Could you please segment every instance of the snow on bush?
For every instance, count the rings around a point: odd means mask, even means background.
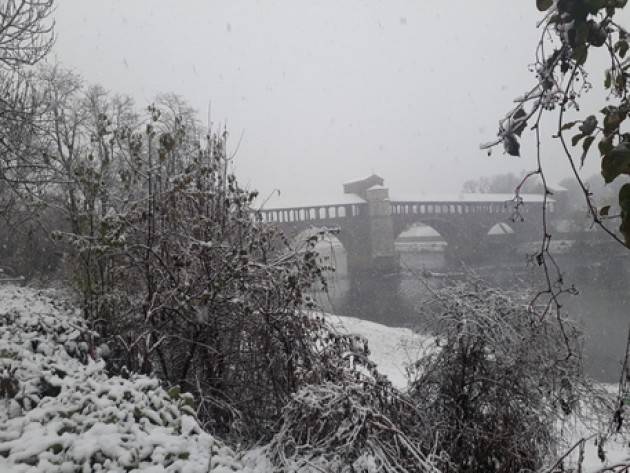
[[[294,395],[285,408],[283,421],[279,431],[267,447],[268,456],[285,471],[347,473],[440,473],[432,458],[427,458],[413,431],[422,415],[386,380],[365,378],[361,380],[307,386]]]
[[[165,391],[156,379],[145,376],[131,375],[127,377],[108,376],[104,369],[104,362],[94,360],[106,347],[95,348],[94,338],[76,314],[53,294],[37,293],[31,290],[6,287],[0,289],[0,412],[0,471],[13,473],[136,472],[222,472],[243,470],[234,452],[199,427],[192,405],[192,397],[175,388]]]

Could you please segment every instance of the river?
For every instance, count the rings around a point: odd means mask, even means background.
[[[586,372],[598,381],[615,383],[618,379],[630,322],[630,266],[627,259],[620,260],[617,256],[597,259],[574,255],[558,256],[558,262],[563,272],[566,286],[574,285],[579,293],[575,295],[566,295],[562,297],[563,311],[580,324],[584,334],[584,362]],[[346,274],[336,274],[330,277],[328,294],[319,293],[317,298],[323,309],[338,314],[360,318],[396,327],[409,327],[422,331],[423,322],[420,308],[429,295],[426,285],[441,285],[456,281],[460,276],[445,276],[455,273],[447,267],[442,251],[401,251],[401,272],[396,274],[382,275],[366,275],[350,280]],[[543,272],[536,264],[528,263],[523,258],[506,263],[475,267],[468,270],[497,287],[512,289],[516,287],[533,291],[543,288]]]

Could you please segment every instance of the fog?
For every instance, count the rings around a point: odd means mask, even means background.
[[[525,138],[522,159],[507,158],[498,148],[491,158],[478,146],[495,138],[498,121],[511,108],[512,100],[530,88],[535,77],[528,71],[540,33],[535,24],[541,19],[529,2],[497,0],[436,2],[403,0],[385,1],[307,1],[283,0],[222,2],[187,0],[183,2],[64,0],[58,4],[56,14],[58,37],[53,56],[81,73],[88,82],[100,83],[108,89],[132,95],[140,105],[148,105],[157,92],[176,92],[189,100],[207,123],[208,115],[215,126],[227,124],[232,149],[238,149],[235,165],[241,180],[266,195],[278,188],[287,200],[315,201],[322,196],[341,193],[341,182],[375,172],[384,177],[388,186],[406,193],[458,192],[464,180],[488,174],[525,171],[534,167],[532,136]],[[565,160],[559,156],[555,142],[549,141],[548,173],[555,182],[570,174]],[[597,162],[587,163],[585,174],[597,173]]]

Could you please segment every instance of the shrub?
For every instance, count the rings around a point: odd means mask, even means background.
[[[432,428],[423,432],[449,457],[444,471],[493,472],[535,471],[559,443],[557,427],[559,421],[579,409],[580,400],[589,387],[582,375],[580,336],[575,326],[566,318],[550,319],[533,312],[526,297],[490,289],[479,283],[469,283],[437,292],[434,300],[426,308],[434,314],[432,328],[440,348],[417,362],[410,394],[418,410],[424,411],[426,421]]]
[[[420,414],[403,394],[397,392],[387,381],[368,379],[307,386],[294,395],[286,407],[280,429],[267,448],[270,459],[284,471],[314,471],[370,473],[383,472],[389,473],[424,472],[438,472],[430,453],[427,459],[427,445],[420,444],[413,430]]]

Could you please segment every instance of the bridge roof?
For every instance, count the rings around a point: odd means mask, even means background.
[[[457,203],[486,203],[507,202],[513,200],[514,194],[465,193],[455,194],[404,194],[392,193],[390,188],[390,202],[411,202],[430,203],[434,202]],[[341,205],[363,204],[367,201],[355,194],[330,194],[319,199],[314,198],[310,199],[300,199],[274,195],[264,205],[263,210],[268,210],[298,208],[326,207],[330,206]],[[543,196],[538,194],[520,194],[525,203],[538,203],[543,201]],[[548,200],[553,203],[553,198]]]
[[[313,207],[324,207],[338,205],[344,205],[361,204],[366,203],[366,200],[354,194],[349,194],[340,193],[336,194],[329,194],[320,198],[304,199],[287,197],[274,195],[267,201],[263,208],[265,210]]]
[[[475,203],[483,203],[504,202],[514,200],[514,193],[504,194],[477,193],[441,194],[400,194],[390,191],[390,201],[395,202],[445,202],[460,203],[464,202]],[[543,195],[539,194],[521,194],[523,201],[532,203],[543,202]],[[551,198],[547,200],[553,201]]]

